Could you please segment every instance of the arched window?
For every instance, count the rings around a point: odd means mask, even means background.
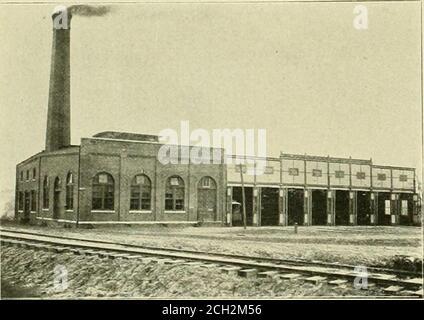
[[[48,209],[49,207],[49,181],[47,176],[45,176],[43,182],[43,208]]]
[[[60,178],[58,177],[56,177],[54,181],[54,185],[53,202],[53,218],[55,219],[59,219],[62,209],[61,193],[62,187],[62,182]]]
[[[165,199],[165,210],[173,211],[177,211],[184,210],[184,182],[182,178],[178,176],[173,176],[168,178],[166,186]]]
[[[107,173],[99,173],[93,178],[92,193],[92,210],[114,210],[114,181],[111,175]]]
[[[54,183],[54,192],[60,192],[61,190],[61,181],[59,177],[56,177]]]
[[[145,174],[135,175],[131,183],[130,210],[151,210],[151,181]]]
[[[66,209],[68,210],[72,210],[73,208],[74,190],[74,185],[73,174],[70,172],[69,172],[66,179]]]

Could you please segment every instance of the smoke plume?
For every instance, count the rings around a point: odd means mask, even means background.
[[[110,13],[111,11],[111,7],[109,6],[100,6],[80,5],[73,5],[69,7],[68,8],[68,9],[72,15],[74,15],[84,17],[99,17],[104,16]]]

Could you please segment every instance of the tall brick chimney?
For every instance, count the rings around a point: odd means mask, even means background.
[[[53,36],[50,80],[49,89],[48,112],[46,136],[46,151],[54,151],[70,145],[70,24],[72,16],[69,10],[63,7],[62,10],[57,10],[52,14],[53,24]]]

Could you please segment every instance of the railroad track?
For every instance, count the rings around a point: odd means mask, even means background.
[[[232,254],[210,252],[175,248],[154,247],[150,246],[123,243],[93,239],[87,239],[74,237],[64,236],[48,235],[39,233],[20,230],[6,229],[0,227],[0,232],[7,232],[17,234],[36,235],[55,239],[57,238],[69,240],[88,241],[100,244],[123,244],[130,248],[137,248],[158,250],[168,252],[168,251],[173,252],[195,254],[201,254],[210,256],[242,259],[257,260],[263,262],[268,262],[278,264],[300,265],[320,267],[328,267],[343,268],[352,270],[356,267],[354,265],[318,261],[313,261],[302,259],[280,259],[265,257],[251,256]],[[378,273],[393,274],[402,277],[421,277],[421,272],[416,272],[412,271],[378,267],[370,266],[366,270]]]
[[[11,230],[0,228],[0,238],[2,245],[9,245],[27,247],[40,250],[46,250],[59,253],[68,252],[84,255],[96,255],[104,258],[117,259],[137,259],[155,262],[161,264],[180,264],[197,265],[205,267],[217,267],[223,272],[243,276],[248,278],[267,277],[305,281],[315,283],[327,282],[332,285],[345,285],[353,282],[360,274],[350,265],[300,260],[267,258],[215,253],[171,248],[161,248],[90,239],[82,239],[74,237],[70,237],[47,235],[32,232]],[[423,280],[421,274],[409,271],[389,269],[385,268],[367,267],[367,280],[369,285],[381,287],[383,291],[390,295],[404,295],[422,297],[423,293]]]

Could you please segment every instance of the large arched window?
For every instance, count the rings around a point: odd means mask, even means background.
[[[165,199],[165,210],[172,211],[179,211],[184,210],[184,192],[185,194],[184,186],[184,182],[182,178],[178,176],[173,176],[168,178],[166,186]]]
[[[49,181],[47,176],[45,176],[43,182],[43,207],[44,209],[48,209],[49,207]]]
[[[73,175],[70,171],[67,176],[66,183],[66,209],[68,210],[72,210],[73,208],[74,190],[74,184]]]
[[[130,210],[151,210],[151,181],[145,174],[135,175],[131,183]]]
[[[93,178],[92,193],[92,210],[114,210],[114,181],[111,175],[107,173],[99,173]]]

